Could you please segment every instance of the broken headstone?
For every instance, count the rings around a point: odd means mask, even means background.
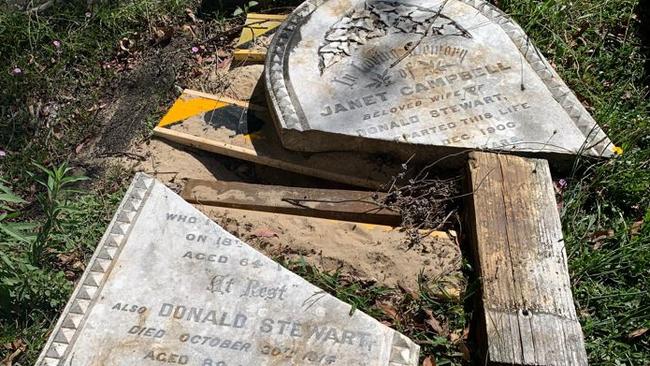
[[[407,338],[321,290],[253,249],[224,230],[160,183],[143,174],[138,174],[134,180],[50,337],[38,361],[38,365],[156,365],[163,363],[209,366],[288,365],[355,365],[380,366],[417,365],[419,347]]]
[[[268,52],[265,71],[267,94],[282,141],[287,148],[304,151],[353,150],[396,153],[405,158],[417,153],[416,158],[429,158],[469,149],[480,149],[561,157],[582,154],[593,156],[611,156],[615,150],[608,138],[520,27],[504,13],[483,0],[419,0],[407,1],[365,0],[309,0],[296,9],[278,29]]]

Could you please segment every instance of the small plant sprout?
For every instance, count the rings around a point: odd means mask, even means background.
[[[248,13],[250,9],[260,4],[256,1],[249,1],[242,6],[237,7],[233,13],[233,16],[237,16]]]
[[[47,248],[47,245],[52,231],[58,228],[59,218],[61,214],[71,210],[68,204],[68,196],[75,191],[70,188],[74,183],[89,179],[84,176],[74,176],[70,174],[71,168],[64,163],[57,167],[50,169],[36,163],[32,164],[40,170],[40,178],[38,174],[31,173],[37,183],[46,188],[46,192],[38,196],[38,200],[45,214],[45,222],[40,228],[36,238],[31,244],[29,256],[32,265],[39,265]]]

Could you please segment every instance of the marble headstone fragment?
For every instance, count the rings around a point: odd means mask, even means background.
[[[308,0],[296,9],[278,29],[267,55],[265,73],[267,94],[276,126],[286,148],[303,151],[356,150],[375,152],[392,152],[407,157],[414,153],[420,157],[439,156],[467,149],[479,149],[565,157],[581,154],[592,156],[611,156],[615,148],[584,107],[518,25],[500,10],[482,0]]]
[[[295,365],[336,365],[397,366],[418,364],[419,347],[406,337],[358,310],[351,313],[351,306],[342,302],[266,257],[224,230],[159,182],[144,174],[137,174],[42,352],[36,365],[152,365],[171,364],[205,366]]]

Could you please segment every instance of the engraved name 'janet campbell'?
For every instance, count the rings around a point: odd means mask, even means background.
[[[452,73],[435,78],[426,78],[421,81],[399,87],[399,95],[409,97],[422,95],[426,96],[443,88],[460,83],[468,82],[491,75],[506,72],[512,69],[510,65],[503,63],[497,63],[493,65],[486,65],[469,70]],[[320,115],[326,117],[340,113],[361,109],[390,100],[387,92],[377,92],[370,94],[361,96],[357,98],[344,101],[336,101],[332,104],[325,105],[322,109]]]

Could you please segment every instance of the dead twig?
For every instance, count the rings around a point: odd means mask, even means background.
[[[406,179],[409,168],[407,163],[403,164],[402,170],[392,181],[387,195],[378,202],[381,206],[400,213],[402,220],[401,226],[405,229],[407,236],[407,243],[410,248],[419,245],[422,239],[428,236],[431,232],[455,226],[450,222],[459,222],[458,215],[461,199],[471,195],[480,188],[492,171],[488,172],[471,192],[462,192],[462,175],[456,175],[449,177],[437,177],[432,174],[433,170],[439,162],[452,157],[466,154],[467,150],[454,154],[450,154],[427,165],[416,174],[414,178]],[[425,234],[420,232],[426,230]]]
[[[282,198],[281,201],[300,207],[310,209],[314,209],[304,204],[309,202],[324,203],[336,204],[349,203],[363,203],[373,205],[377,207],[369,209],[363,212],[365,213],[374,213],[378,212],[382,210],[388,210],[396,212],[390,208],[386,207],[375,200],[355,199],[338,200],[316,199],[306,199],[286,198]],[[368,197],[373,199],[373,196]]]
[[[145,156],[136,153],[121,151],[114,151],[112,152],[107,152],[99,154],[99,158],[100,157],[121,156],[141,161],[143,161],[147,160]]]

